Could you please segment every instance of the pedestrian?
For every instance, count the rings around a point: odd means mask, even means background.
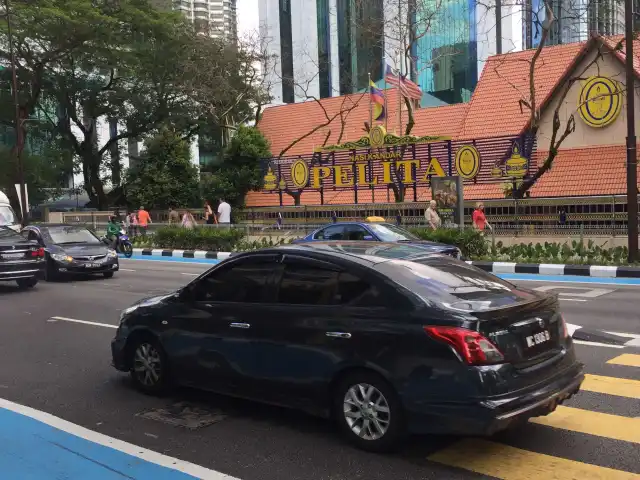
[[[218,207],[217,212],[218,212],[218,216],[217,220],[219,224],[224,225],[231,225],[231,206],[222,198],[220,198]]]
[[[189,229],[193,229],[195,227],[196,223],[196,222],[191,211],[187,210],[186,211],[183,216],[182,219],[181,223],[182,227]]]
[[[133,211],[129,213],[129,236],[133,238],[137,235],[138,231],[137,232],[138,226],[137,213]]]
[[[561,207],[559,211],[559,224],[560,226],[564,226],[566,223],[567,218],[566,211],[564,207]]]
[[[431,200],[429,203],[429,207],[425,210],[425,218],[429,226],[433,231],[441,227],[441,219],[436,209],[436,205],[437,205],[435,200]]]
[[[176,225],[180,223],[180,216],[178,212],[176,211],[174,207],[170,207],[169,209],[169,213],[168,220],[169,225]]]
[[[214,224],[215,218],[212,208],[209,202],[205,200],[204,205],[204,215],[205,223],[209,225],[210,225]]]
[[[472,220],[473,228],[480,231],[484,231],[487,227],[491,230],[493,230],[492,226],[489,223],[486,218],[484,211],[484,206],[482,202],[478,202],[472,216]]]
[[[152,221],[149,212],[145,210],[144,206],[141,206],[137,214],[138,227],[142,236],[146,236],[147,232],[148,224],[152,223]]]

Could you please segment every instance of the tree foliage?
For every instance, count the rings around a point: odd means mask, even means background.
[[[127,170],[125,177],[125,187],[128,201],[132,207],[137,208],[143,206],[148,209],[166,209],[171,206],[178,207],[193,207],[199,203],[199,189],[198,168],[192,164],[191,160],[189,143],[183,139],[175,132],[164,128],[157,136],[150,139],[145,143],[145,148],[140,159],[136,160],[133,166]]]
[[[203,194],[207,200],[214,202],[221,198],[225,199],[232,207],[243,207],[247,192],[258,190],[262,187],[264,174],[261,164],[262,159],[271,157],[270,144],[258,129],[241,125],[224,151],[222,164],[211,169],[211,173],[203,179]]]
[[[37,113],[46,117],[80,160],[85,189],[96,207],[105,208],[109,202],[105,189],[105,181],[118,186],[120,179],[119,145],[121,141],[144,138],[154,134],[164,125],[170,125],[185,136],[196,133],[199,124],[211,120],[236,118],[236,110],[242,111],[257,94],[245,64],[251,58],[242,48],[232,49],[224,38],[216,39],[198,33],[180,13],[155,9],[149,0],[13,0],[11,4],[11,16],[21,96],[20,100],[21,114],[25,119]],[[98,144],[98,119],[117,119],[118,132],[102,144]],[[7,64],[10,56],[6,42],[0,42],[0,60]],[[197,71],[199,82],[191,79]],[[7,26],[0,21],[0,31]],[[214,89],[217,80],[221,87]],[[205,83],[207,88],[195,86]],[[27,134],[28,124],[22,130]]]

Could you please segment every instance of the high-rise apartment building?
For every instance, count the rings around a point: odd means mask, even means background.
[[[403,70],[423,89],[423,106],[465,102],[469,100],[487,58],[492,55],[536,47],[539,43],[545,14],[542,0],[371,0],[260,0],[259,7],[261,37],[272,60],[264,71],[275,103],[291,103],[309,98],[322,98],[361,91],[367,88],[369,76],[383,87],[385,64],[398,67],[400,51],[410,44],[410,67]],[[555,19],[547,44],[569,43],[587,39],[590,33],[621,34],[624,22],[619,0],[549,0]]]
[[[236,0],[173,0],[173,8],[181,12],[198,27],[204,31],[208,29],[214,37],[222,36],[236,38],[237,34]]]

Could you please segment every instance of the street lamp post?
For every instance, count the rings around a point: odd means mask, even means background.
[[[24,178],[24,171],[21,153],[23,146],[23,122],[21,118],[20,111],[16,65],[13,41],[9,5],[9,0],[4,0],[7,23],[8,42],[10,53],[10,57],[12,76],[13,99],[15,107],[15,129],[16,141],[15,148],[18,171],[18,177],[20,193],[20,204],[22,225],[25,226],[27,222],[27,211],[26,188]]]
[[[628,260],[630,264],[637,260],[638,248],[638,200],[637,177],[637,161],[634,106],[635,94],[635,80],[633,48],[633,29],[634,23],[633,0],[625,0],[625,36],[626,74],[627,124],[627,135],[626,139],[627,153],[627,197],[628,219]]]

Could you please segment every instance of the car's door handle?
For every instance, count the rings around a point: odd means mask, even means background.
[[[250,328],[250,324],[244,323],[231,323],[230,326],[232,328],[239,328],[246,329]]]
[[[351,338],[351,334],[350,333],[342,332],[326,332],[326,336],[328,337],[339,338],[349,339]]]

